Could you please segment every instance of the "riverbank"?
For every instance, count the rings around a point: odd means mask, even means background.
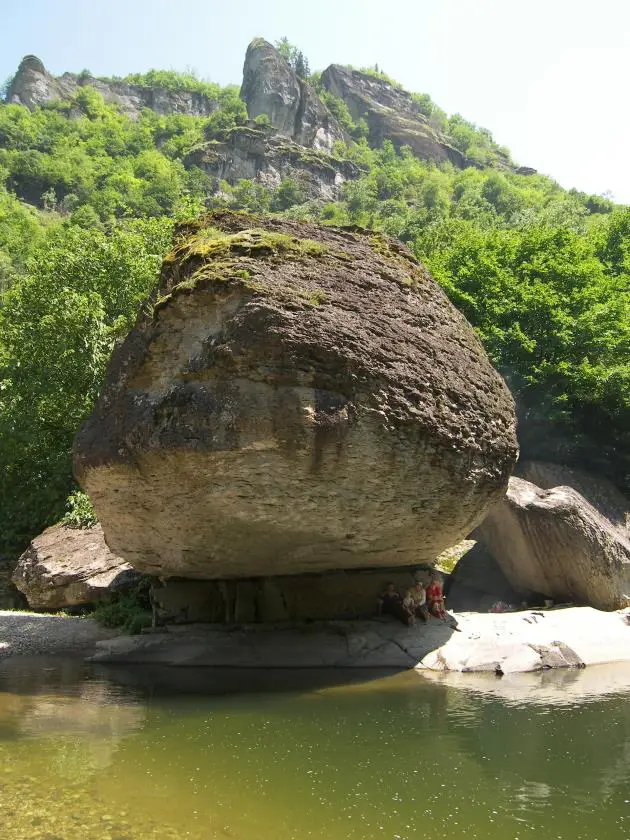
[[[587,606],[499,614],[457,613],[457,628],[434,619],[409,629],[391,620],[317,622],[306,625],[252,625],[230,628],[218,625],[173,625],[158,632],[133,636],[116,635],[112,630],[99,627],[92,619],[14,611],[0,611],[0,655],[81,655],[100,663],[160,665],[186,667],[299,668],[394,668],[436,671],[512,673],[630,661],[630,610],[603,613]]]
[[[0,610],[0,658],[15,655],[63,655],[80,654],[87,655],[94,652],[96,643],[101,640],[112,638],[113,631],[99,626],[94,620],[84,617],[75,617],[16,610]]]
[[[434,671],[491,672],[502,674],[630,661],[630,611],[601,612],[588,607],[572,607],[545,611],[532,610],[501,614],[460,613],[456,615],[457,631],[450,625],[434,619],[411,628],[386,620],[324,622],[298,626],[271,627],[258,625],[231,629],[215,625],[171,626],[165,632],[97,642],[96,662],[202,667],[283,668],[416,668]]]

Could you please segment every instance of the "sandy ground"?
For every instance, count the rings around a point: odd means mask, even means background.
[[[97,641],[115,636],[112,630],[99,627],[92,619],[12,610],[0,612],[0,657],[15,655],[63,654],[82,653],[86,654],[93,650]]]

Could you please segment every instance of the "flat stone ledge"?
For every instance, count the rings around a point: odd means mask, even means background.
[[[511,673],[584,666],[612,662],[630,662],[630,610],[606,613],[586,606],[544,611],[531,610],[502,614],[463,613],[455,615],[458,631],[451,624],[434,619],[409,629],[390,620],[320,622],[307,625],[244,626],[231,628],[215,625],[166,628],[163,632],[96,642],[97,652],[89,661],[103,663],[154,664],[184,667],[303,668],[333,667],[346,668],[393,668],[441,671]]]

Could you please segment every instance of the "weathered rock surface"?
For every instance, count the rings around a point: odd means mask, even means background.
[[[8,91],[7,99],[8,103],[21,104],[32,110],[36,107],[57,100],[70,100],[82,86],[91,86],[99,92],[107,103],[117,105],[123,113],[133,119],[138,117],[144,108],[148,108],[161,115],[178,114],[206,117],[216,110],[218,103],[204,94],[188,91],[175,91],[160,87],[146,87],[121,81],[98,79],[87,74],[64,73],[61,77],[51,76],[37,56],[26,56],[22,61]]]
[[[369,129],[368,141],[372,147],[380,147],[386,139],[391,140],[395,147],[409,146],[418,157],[438,162],[449,161],[459,168],[470,164],[463,154],[433,129],[424,115],[415,107],[411,96],[408,92],[393,86],[383,79],[340,65],[332,64],[322,73],[321,82],[327,90],[345,102],[354,121],[365,119]]]
[[[630,662],[630,615],[627,610],[611,613],[601,612],[588,607],[573,608],[539,611],[533,610],[492,615],[468,614],[457,615],[460,632],[452,634],[445,644],[425,655],[418,667],[438,671],[493,672],[503,674],[534,671],[551,668],[578,667],[614,662]]]
[[[591,605],[599,609],[614,610],[627,605],[630,599],[630,541],[572,487],[556,487],[544,490],[525,480],[513,477],[509,482],[508,492],[503,500],[492,509],[475,534],[494,556],[508,580],[516,590],[533,590],[561,602],[574,601]]]
[[[503,494],[516,457],[513,403],[504,382],[492,367],[472,329],[402,243],[366,232],[229,213],[217,213],[179,230],[179,244],[166,261],[154,308],[144,314],[112,359],[101,399],[75,440],[75,473],[91,497],[111,549],[141,571],[157,575],[202,578],[252,577],[429,562],[472,529]]]
[[[278,187],[284,179],[293,179],[303,191],[306,198],[322,199],[326,201],[336,200],[339,196],[340,189],[345,182],[359,177],[361,170],[352,162],[338,158],[326,153],[304,148],[286,137],[278,135],[271,127],[251,125],[233,129],[222,142],[211,141],[196,149],[187,156],[185,163],[187,167],[196,166],[215,179],[215,189],[219,189],[222,179],[234,185],[241,179],[250,179],[272,188]]]
[[[110,595],[115,590],[130,585],[139,577],[128,563],[113,554],[106,545],[101,525],[76,530],[59,524],[49,528],[31,542],[30,546],[22,555],[13,574],[13,583],[26,597],[30,606],[37,609],[57,609],[69,606],[77,606],[95,603]]]
[[[246,626],[230,629],[214,626],[171,627],[164,633],[112,639],[96,643],[97,652],[91,659],[96,662],[182,666],[265,668],[299,668],[322,667],[355,668],[416,668],[421,672],[486,672],[506,674],[560,668],[581,668],[588,665],[630,661],[630,630],[628,613],[606,613],[583,607],[546,611],[527,611],[494,615],[457,614],[458,633],[448,624],[433,618],[427,623],[409,628],[390,620],[324,622],[303,626]]]
[[[516,473],[518,477],[525,479],[543,489],[549,489],[560,486],[567,486],[572,488],[585,498],[604,517],[625,536],[630,537],[630,502],[613,483],[603,476],[573,467],[554,463],[537,461],[519,461]]]
[[[335,141],[344,139],[344,133],[337,121],[309,84],[299,77],[272,45],[260,37],[250,43],[245,57],[241,98],[245,101],[250,120],[262,115],[268,116],[273,126],[282,134],[303,146],[330,151]]]

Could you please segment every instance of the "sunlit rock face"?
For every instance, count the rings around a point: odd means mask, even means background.
[[[122,591],[137,582],[139,576],[125,560],[112,554],[105,542],[100,524],[84,528],[71,528],[58,524],[47,529],[33,540],[19,559],[13,574],[13,583],[26,598],[30,607],[38,609],[55,609],[92,604],[108,598],[116,591]]]
[[[250,43],[245,58],[241,96],[245,102],[250,120],[264,114],[279,132],[303,146],[330,151],[335,141],[344,139],[343,131],[331,113],[308,83],[299,77],[274,47],[263,39],[259,38]]]
[[[132,119],[137,119],[146,107],[161,115],[180,114],[202,117],[209,117],[218,107],[218,101],[201,93],[183,90],[172,90],[158,86],[148,87],[115,80],[98,79],[85,72],[80,74],[68,73],[55,77],[48,72],[40,59],[35,56],[26,56],[21,62],[9,88],[7,99],[9,103],[23,105],[31,109],[56,100],[71,100],[85,85],[93,88],[101,94],[106,103],[117,106],[121,112]]]
[[[575,601],[606,610],[614,610],[630,605],[630,542],[625,531],[613,524],[572,487],[562,486],[544,490],[523,479],[512,477],[509,482],[508,492],[503,500],[491,510],[475,533],[491,552],[508,580],[517,590],[541,593],[559,602]]]
[[[412,97],[409,93],[376,76],[333,63],[322,73],[321,82],[328,91],[344,101],[354,120],[365,119],[369,130],[368,141],[372,147],[380,147],[385,140],[390,140],[396,148],[409,147],[417,157],[438,162],[449,161],[460,168],[471,164],[465,156],[433,128],[427,119],[414,105]]]
[[[357,179],[362,173],[358,166],[349,160],[341,159],[322,151],[306,149],[290,139],[277,133],[272,126],[251,125],[235,127],[220,142],[215,140],[199,145],[185,157],[186,168],[194,166],[200,169],[212,178],[216,189],[220,190],[223,180],[235,186],[242,179],[253,180],[271,189],[278,188],[286,178],[295,181],[305,198],[333,201],[340,197],[342,187],[349,180]]]
[[[113,356],[100,400],[75,441],[75,472],[93,501],[110,549],[138,569],[155,575],[221,579],[411,564],[430,560],[468,533],[503,495],[517,455],[513,402],[503,380],[491,365],[472,329],[403,244],[377,234],[222,212],[180,228],[174,251],[166,258],[160,284],[129,336]]]

